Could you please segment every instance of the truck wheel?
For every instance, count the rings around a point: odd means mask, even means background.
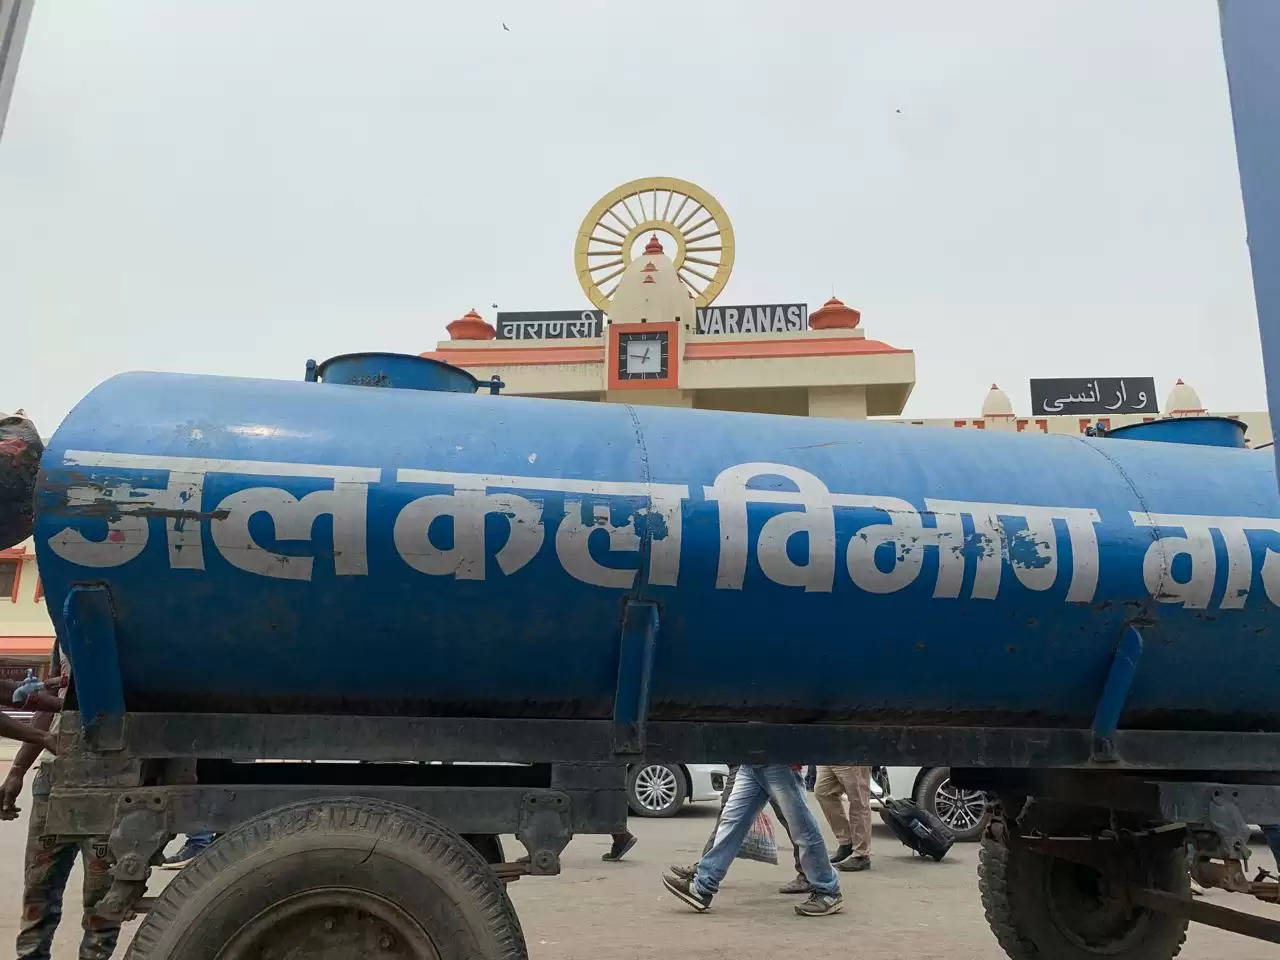
[[[1034,853],[1019,844],[1009,847],[985,836],[979,854],[979,887],[987,921],[1000,945],[1012,960],[1097,960],[1170,960],[1178,956],[1189,921],[1126,904],[1122,898],[1107,896],[1104,876],[1093,868]],[[1188,896],[1188,874],[1181,849],[1154,854],[1148,869],[1151,887]]]
[[[471,845],[442,824],[410,808],[369,798],[297,802],[263,814],[233,829],[173,879],[147,915],[127,952],[127,960],[256,960],[267,957],[330,960],[353,957],[378,960],[527,960],[526,948],[519,922],[501,882]]]
[[[921,807],[937,816],[951,830],[957,841],[968,842],[976,840],[981,836],[990,813],[990,805],[984,791],[958,788],[950,780],[950,767],[938,767],[928,771],[921,780],[915,799]]]
[[[656,763],[634,765],[629,769],[626,783],[628,804],[634,814],[644,817],[672,817],[682,808],[688,793],[683,771],[676,765]]]

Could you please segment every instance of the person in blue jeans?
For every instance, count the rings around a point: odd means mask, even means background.
[[[794,907],[797,914],[803,916],[823,916],[839,912],[843,902],[836,873],[831,864],[820,827],[805,802],[802,781],[795,771],[787,764],[742,765],[738,768],[734,788],[723,809],[712,846],[700,859],[692,879],[670,873],[663,876],[664,888],[700,913],[706,911],[747,835],[755,818],[771,799],[776,802],[788,824],[792,839],[799,849],[801,865],[812,890],[811,897]]]
[[[214,831],[194,834],[188,834],[183,844],[175,854],[165,858],[161,865],[162,869],[180,869],[188,864],[214,841],[218,836]]]

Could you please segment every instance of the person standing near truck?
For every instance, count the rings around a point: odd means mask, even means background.
[[[870,869],[871,814],[870,809],[870,766],[819,765],[814,793],[835,836],[837,849],[831,860],[842,871],[854,872]],[[845,798],[847,798],[847,814],[845,808]]]
[[[97,912],[96,908],[111,886],[108,837],[65,839],[45,831],[50,783],[47,772],[42,769],[36,773],[32,788],[32,805],[24,863],[22,914],[16,946],[18,960],[49,960],[54,936],[62,915],[63,894],[78,852],[83,864],[83,934],[79,952],[79,960],[107,960],[115,950],[120,930],[119,922]],[[0,820],[15,820],[20,812],[16,802],[21,793],[25,774],[44,749],[39,743],[26,743],[18,752],[0,789]],[[56,639],[50,665],[59,679],[57,696],[50,702],[41,698],[31,726],[52,735],[54,723],[63,703],[70,678],[70,665]]]
[[[712,848],[700,858],[691,879],[673,872],[663,876],[664,888],[700,913],[707,910],[756,817],[770,800],[776,801],[788,824],[793,841],[799,846],[802,870],[812,889],[810,897],[794,907],[800,916],[823,916],[840,912],[843,903],[838,880],[830,862],[821,830],[805,802],[800,780],[791,766],[784,764],[753,765],[744,763],[737,769],[734,787],[722,812]]]

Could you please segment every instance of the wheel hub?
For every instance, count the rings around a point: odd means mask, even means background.
[[[1151,915],[1145,909],[1132,906],[1125,897],[1114,895],[1113,885],[1107,876],[1093,867],[1053,858],[1046,874],[1047,895],[1050,915],[1058,929],[1077,946],[1102,956],[1123,952],[1143,937]]]
[[[981,791],[956,788],[948,778],[940,784],[934,797],[934,809],[939,818],[954,831],[961,832],[971,830],[982,822],[987,810],[987,796]]]
[[[669,806],[676,798],[678,786],[673,771],[662,765],[645,766],[637,775],[635,782],[635,794],[641,805],[650,811],[660,811]]]
[[[419,924],[401,908],[385,899],[369,892],[349,888],[333,887],[307,891],[271,905],[238,930],[217,955],[218,960],[356,960],[439,960],[439,955],[429,937]]]

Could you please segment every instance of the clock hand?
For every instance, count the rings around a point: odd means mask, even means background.
[[[647,361],[649,354],[649,349],[650,348],[646,347],[643,354],[641,358],[640,358],[642,362]]]

